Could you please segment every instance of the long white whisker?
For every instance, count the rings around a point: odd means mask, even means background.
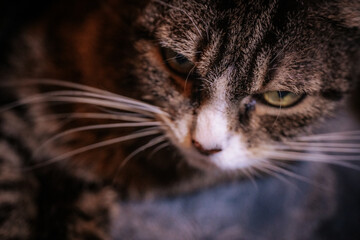
[[[305,136],[299,137],[302,138],[306,138],[310,137],[309,138],[313,136],[315,137],[326,136],[343,135],[349,135],[360,134],[360,130],[351,130],[347,131],[334,132],[326,133],[322,133],[316,134]]]
[[[2,112],[22,105],[40,102],[44,101],[65,102],[87,103],[88,104],[119,109],[124,109],[127,111],[138,112],[149,115],[149,112],[161,115],[168,115],[157,107],[134,100],[125,98],[124,100],[122,96],[112,97],[114,96],[105,96],[97,94],[75,91],[57,91],[53,92],[38,94],[25,98],[1,108],[0,107],[0,112]]]
[[[356,161],[360,160],[358,155],[329,155],[318,153],[306,153],[290,151],[279,151],[277,152],[269,151],[267,157],[285,158],[285,159],[290,157],[292,159],[305,160],[316,159],[316,161],[325,161],[323,162],[330,161]]]
[[[326,187],[320,184],[315,183],[315,182],[310,180],[310,179],[295,173],[279,166],[275,165],[271,165],[271,167],[273,170],[288,176],[301,181],[315,186],[315,185],[319,187]]]
[[[278,179],[279,180],[293,187],[297,188],[297,186],[295,184],[284,177],[282,175],[278,174],[278,172],[272,169],[269,169],[269,164],[265,164],[267,165],[258,166],[254,167],[257,169],[261,172],[263,172]]]
[[[135,107],[141,108],[145,110],[160,114],[166,114],[157,107],[137,100],[118,95],[113,96],[109,96],[95,93],[92,93],[80,91],[56,91],[54,92],[50,92],[49,95],[62,96],[75,96],[88,97],[97,98],[101,99],[108,100],[120,103],[125,103]]]
[[[159,122],[144,122],[140,123],[121,123],[103,124],[89,125],[75,128],[67,130],[56,135],[50,138],[40,145],[34,152],[34,156],[37,156],[42,149],[47,146],[51,143],[62,137],[75,133],[90,130],[109,129],[114,128],[118,128],[139,127],[155,126],[159,126],[163,125]]]
[[[113,182],[115,183],[119,172],[134,156],[147,149],[159,143],[163,142],[166,138],[165,136],[160,136],[154,139],[153,139],[146,144],[138,148],[127,156],[121,163],[117,169],[114,176]]]
[[[289,150],[308,151],[320,152],[337,153],[358,153],[359,159],[360,157],[360,151],[359,146],[356,148],[349,148],[341,147],[343,148],[337,147],[325,147],[307,146],[300,146],[290,145],[288,146],[276,146],[276,149],[281,150]]]
[[[295,179],[299,180],[303,182],[311,185],[322,189],[327,191],[332,190],[332,189],[325,185],[316,181],[312,181],[310,178],[300,175],[288,170],[276,165],[271,165],[274,167],[274,171],[276,168],[276,172],[277,171]]]
[[[169,146],[171,144],[168,142],[164,142],[166,143],[161,144],[152,150],[149,155],[149,158],[152,158],[156,153],[165,148]]]
[[[119,167],[120,168],[124,167],[129,160],[131,160],[134,156],[143,151],[155,145],[164,141],[165,141],[166,137],[164,136],[160,136],[154,139],[153,139],[146,144],[140,147],[128,155],[122,162]]]
[[[159,126],[151,127],[146,128],[135,131],[134,133],[139,133],[143,132],[155,130],[160,131],[164,130],[160,127],[162,126],[160,124]]]
[[[296,138],[296,141],[325,141],[323,142],[332,141],[339,141],[344,140],[342,141],[353,140],[360,140],[360,131],[349,131],[345,132],[331,133],[314,135],[304,136]]]
[[[360,136],[356,136],[357,135],[353,136],[321,136],[317,137],[301,138],[295,140],[299,141],[303,141],[310,142],[310,141],[317,142],[328,142],[341,141],[345,141],[360,140]]]
[[[312,154],[305,153],[289,152],[278,151],[278,152],[267,151],[266,155],[267,153],[268,158],[276,160],[291,161],[317,162],[326,163],[342,166],[354,169],[360,170],[360,166],[347,162],[343,162],[346,161],[355,161],[360,159],[356,159],[356,156],[338,156],[319,154],[318,153]]]
[[[246,168],[242,170],[242,174],[243,172],[247,178],[250,179],[251,183],[252,183],[256,190],[258,190],[258,185],[256,181],[255,180],[253,173],[249,168]]]
[[[78,113],[70,113],[52,114],[46,115],[39,117],[35,118],[35,121],[44,121],[60,119],[66,118],[64,119],[97,119],[116,120],[126,121],[137,122],[143,122],[151,120],[150,118],[141,117],[129,116],[125,113],[110,114],[106,113],[95,113],[85,112],[82,112]]]
[[[118,96],[117,94],[104,90],[96,88],[81,84],[66,81],[54,79],[20,79],[22,80],[18,80],[9,82],[2,82],[1,81],[0,86],[23,86],[34,85],[38,84],[43,85],[56,86],[74,89],[101,94],[105,95],[109,95]]]
[[[63,154],[54,158],[51,159],[43,163],[35,164],[37,165],[29,168],[26,168],[25,171],[28,170],[32,170],[36,168],[43,167],[65,159],[81,153],[95,149],[106,146],[119,143],[130,140],[134,139],[148,136],[153,135],[160,133],[160,131],[158,130],[150,130],[152,131],[148,131],[140,132],[107,140],[85,146]]]
[[[150,111],[148,111],[143,108],[138,108],[134,106],[121,103],[117,103],[112,101],[96,99],[91,98],[75,97],[66,97],[58,96],[60,97],[42,98],[33,99],[29,102],[26,102],[21,104],[17,104],[17,106],[35,102],[47,101],[48,102],[55,102],[76,103],[81,103],[106,107],[115,109],[119,109],[127,111],[140,113],[147,116],[153,116],[153,113]],[[12,107],[17,107],[15,106],[6,106],[4,110],[4,108],[0,109],[0,112],[10,109]]]
[[[343,143],[323,142],[285,142],[285,145],[289,145],[290,147],[295,146],[314,147],[326,147],[343,148],[360,148],[360,144],[352,143]]]

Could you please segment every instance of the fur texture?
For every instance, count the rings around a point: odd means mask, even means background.
[[[359,152],[358,131],[341,132],[342,119],[325,128],[330,120],[345,111],[359,75],[360,37],[360,3],[356,1],[207,1],[179,0],[120,1],[110,0],[89,2],[78,0],[74,3],[55,1],[33,3],[31,11],[5,4],[2,11],[9,12],[0,19],[1,66],[0,113],[0,239],[169,239],[176,232],[185,232],[179,239],[320,239],[329,234],[321,228],[331,225],[344,201],[338,200],[340,184],[356,182],[355,178],[342,182],[338,169],[325,166],[312,172],[307,164],[295,171],[286,163],[315,161],[357,168],[352,160],[360,160]],[[284,175],[329,186],[324,192],[298,181],[302,194],[287,188],[279,201],[288,202],[283,209],[276,204],[280,183],[263,175]],[[290,104],[276,106],[267,100],[266,93],[278,93],[280,98],[295,96],[297,100]],[[164,230],[162,224],[177,218],[179,224],[195,223],[192,228],[181,225]],[[196,193],[192,192],[230,180],[239,182]],[[203,202],[221,210],[207,212],[195,202]],[[153,226],[145,221],[147,212],[160,218]],[[258,193],[249,188],[249,177],[260,184]],[[262,198],[270,198],[270,213],[258,213],[265,210]],[[160,198],[173,196],[140,204],[133,199]],[[176,204],[188,207],[177,207],[169,216],[163,213]],[[228,204],[237,214],[232,215],[221,203]],[[220,203],[211,203],[207,199],[219,196]],[[317,201],[329,203],[320,210]],[[222,215],[217,221],[206,222],[214,216]],[[177,209],[185,209],[191,213],[183,214]],[[287,223],[290,227],[285,230],[279,227]],[[295,212],[287,213],[293,203]],[[326,135],[313,135],[320,132],[330,133]],[[279,224],[272,228],[271,222]],[[336,234],[345,234],[341,229]]]

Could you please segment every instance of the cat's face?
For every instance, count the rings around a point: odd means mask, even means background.
[[[349,88],[353,66],[352,57],[358,47],[357,31],[346,23],[352,22],[331,5],[326,3],[316,4],[295,2],[269,3],[258,1],[156,1],[149,3],[138,21],[142,38],[135,43],[140,56],[133,60],[137,66],[135,72],[142,84],[144,94],[143,99],[156,105],[169,114],[166,130],[166,134],[179,149],[190,164],[205,169],[235,170],[260,167],[270,163],[270,158],[280,158],[274,155],[277,141],[283,141],[309,130],[324,116],[328,115],[342,102]]]

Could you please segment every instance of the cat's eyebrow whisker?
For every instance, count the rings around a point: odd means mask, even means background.
[[[185,80],[184,88],[184,92],[186,92],[186,88],[188,80],[190,76],[196,68],[197,66],[195,63],[194,65],[187,75],[186,79]]]
[[[121,128],[138,127],[159,126],[163,125],[159,122],[143,122],[141,123],[121,123],[101,124],[91,125],[79,127],[67,130],[55,135],[47,140],[38,147],[34,152],[34,156],[37,156],[42,149],[58,139],[71,134],[90,130],[99,130],[115,128]]]
[[[43,167],[71,157],[91,150],[111,145],[143,137],[159,134],[161,130],[147,130],[149,131],[144,131],[131,134],[103,141],[85,146],[68,152],[60,155],[44,162],[43,163],[39,163],[34,166],[23,169],[24,171],[28,171],[33,170],[37,168]]]
[[[270,65],[282,55],[288,46],[289,46],[296,40],[291,40],[293,41],[287,41],[287,43],[281,48],[283,49],[278,50],[275,56],[269,61],[269,65]]]
[[[156,0],[154,1],[160,4],[173,9],[181,12],[185,14],[189,19],[190,20],[197,31],[199,35],[198,37],[201,37],[202,35],[200,30],[196,25],[194,20],[185,10],[178,7],[172,5],[160,0]]]
[[[281,113],[282,108],[280,104],[278,110],[278,111],[275,119],[272,125],[272,129],[274,127]]]

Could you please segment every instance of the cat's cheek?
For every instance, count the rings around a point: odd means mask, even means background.
[[[166,134],[172,143],[176,146],[181,149],[185,149],[190,148],[191,144],[190,128],[191,128],[193,118],[191,114],[186,114],[180,119],[174,122],[170,122],[167,124],[168,128],[167,129]]]

